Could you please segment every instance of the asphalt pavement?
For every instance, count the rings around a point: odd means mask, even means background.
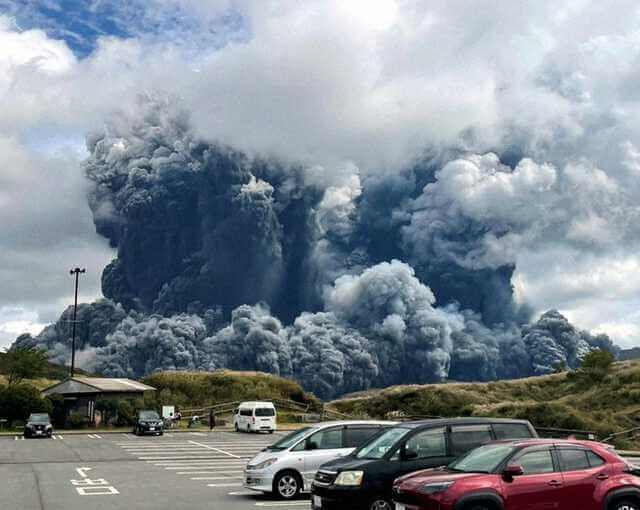
[[[110,434],[56,435],[52,438],[24,439],[20,436],[0,436],[0,509],[5,510],[166,510],[199,509],[232,510],[244,510],[264,508],[309,508],[309,500],[304,498],[293,502],[282,502],[242,488],[242,471],[247,461],[260,450],[275,441],[280,434],[266,435],[213,431],[215,432],[167,433],[162,437],[147,436],[139,437],[128,434]]]

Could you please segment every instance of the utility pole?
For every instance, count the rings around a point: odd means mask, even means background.
[[[74,375],[75,365],[76,335],[76,317],[77,311],[78,291],[79,275],[86,272],[86,269],[81,269],[77,267],[74,269],[70,270],[70,274],[75,276],[75,296],[73,313],[72,326],[72,351],[70,372],[70,376],[72,379]]]

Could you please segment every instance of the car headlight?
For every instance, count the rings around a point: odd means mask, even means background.
[[[47,424],[46,427],[46,429],[52,429],[52,425],[51,424]]]
[[[277,460],[276,458],[272,458],[264,461],[256,465],[250,466],[247,468],[259,470],[268,468],[269,467],[274,464]]]
[[[454,484],[454,481],[444,481],[440,482],[429,483],[421,487],[420,489],[423,493],[432,494],[446,491],[448,488]]]
[[[362,482],[363,478],[363,471],[342,471],[337,477],[334,483],[335,485],[346,486],[360,486]]]

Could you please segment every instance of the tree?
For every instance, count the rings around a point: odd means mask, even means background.
[[[25,421],[28,417],[30,413],[41,412],[51,413],[52,409],[51,401],[41,398],[39,389],[27,384],[15,384],[0,389],[0,417],[7,419],[10,427],[17,420]]]
[[[5,352],[4,363],[9,386],[20,384],[25,379],[32,379],[42,376],[47,366],[47,356],[46,351],[31,347],[13,347]]]
[[[610,371],[614,361],[614,357],[611,352],[604,350],[594,350],[585,355],[582,360],[579,371],[588,379],[594,382],[602,380]]]
[[[101,413],[102,424],[108,425],[112,418],[116,416],[118,409],[119,405],[119,401],[116,399],[106,399],[102,398],[97,400],[95,405],[95,409]]]

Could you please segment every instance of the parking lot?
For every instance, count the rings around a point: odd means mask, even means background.
[[[157,510],[172,509],[209,508],[219,510],[246,510],[260,508],[309,508],[309,500],[282,502],[242,489],[242,471],[245,464],[255,453],[276,440],[278,435],[260,435],[215,431],[211,433],[199,432],[167,433],[162,437],[139,437],[129,434],[108,434],[56,435],[50,439],[33,439],[23,440],[21,436],[0,436],[0,508],[8,510],[69,510],[93,508],[108,510],[152,509]]]

